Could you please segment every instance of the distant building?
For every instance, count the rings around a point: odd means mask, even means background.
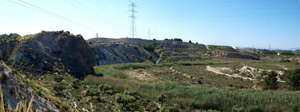
[[[236,49],[236,47],[234,46],[230,46],[234,49]]]

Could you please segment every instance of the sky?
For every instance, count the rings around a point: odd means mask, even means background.
[[[154,39],[162,40],[166,38],[180,38],[187,42],[189,40],[203,44],[210,45],[224,45],[242,47],[269,48],[287,49],[300,47],[300,0],[132,0],[136,5],[135,9],[137,12],[135,18],[137,38],[148,39]],[[40,32],[43,30],[48,31],[58,31],[60,30],[69,31],[74,34],[80,34],[86,39],[94,38],[98,32],[99,37],[115,38],[130,37],[131,19],[131,12],[130,1],[126,0],[0,0],[0,34],[18,33],[23,36]]]

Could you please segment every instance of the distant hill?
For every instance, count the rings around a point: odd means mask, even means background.
[[[296,50],[300,50],[300,47],[296,48],[290,48],[289,50],[295,51]]]
[[[152,45],[154,48],[155,52],[151,52],[151,55],[155,58],[159,59],[163,52],[167,52],[173,54],[169,56],[175,55],[186,54],[205,54],[216,57],[235,58],[249,59],[253,59],[257,60],[258,58],[257,57],[247,53],[242,53],[234,49],[233,47],[229,46],[206,45],[202,44],[198,44],[194,43],[184,42],[183,43],[181,39],[176,39],[154,40],[149,40],[134,38],[122,38],[118,39],[102,38],[95,38],[87,40],[87,43],[95,48],[103,49],[104,46],[106,46],[105,49],[112,48],[110,47],[115,46],[116,43],[120,46],[134,46],[138,48],[139,49],[143,48],[148,45]],[[129,58],[121,60],[118,60],[121,58],[115,57],[115,60],[117,60],[120,62],[128,62]],[[148,57],[144,55],[143,56],[139,55],[132,55],[128,57],[138,57],[137,61],[138,60],[142,58],[140,57]],[[122,54],[125,58],[129,56],[125,53],[131,53],[123,49],[123,51],[126,51]],[[144,53],[134,53],[137,54],[146,54]],[[115,52],[110,52],[111,54],[115,54]],[[130,62],[136,62],[136,59],[135,61],[131,60]],[[112,57],[110,56],[111,57],[107,57],[107,59]],[[109,62],[114,62],[113,60]],[[109,50],[112,51],[114,50]]]

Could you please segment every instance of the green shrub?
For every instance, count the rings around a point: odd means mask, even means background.
[[[198,84],[202,84],[202,81],[201,80],[197,80]]]
[[[3,71],[0,79],[1,82],[5,82],[8,78],[7,74],[4,72]]]
[[[11,86],[9,88],[9,94],[12,95],[15,93],[15,87]]]
[[[62,82],[60,81],[64,80],[64,77],[60,75],[55,75],[53,79],[53,80],[57,82]]]
[[[163,103],[167,100],[167,96],[163,94],[162,94],[157,98],[158,102]]]
[[[288,83],[286,83],[288,87],[288,89],[293,90],[300,90],[300,69],[296,69],[294,70],[287,70],[285,74],[286,82]]]
[[[86,93],[86,96],[98,96],[100,93],[98,89],[88,89]]]
[[[183,42],[181,38],[174,38],[174,42],[175,41]]]
[[[136,96],[138,95],[137,91],[131,90],[128,90],[124,91],[124,93],[125,95]]]
[[[99,89],[103,91],[106,91],[114,89],[110,86],[111,85],[106,84],[102,84],[98,86]]]
[[[72,83],[72,87],[76,89],[78,89],[82,86],[81,85],[80,81],[75,81]]]
[[[128,77],[128,76],[122,72],[120,71],[115,71],[115,75],[120,78],[123,79],[129,78]]]
[[[276,72],[272,71],[268,73],[267,72],[267,76],[264,80],[263,90],[264,89],[272,89],[276,90],[278,87],[277,77],[278,75]]]
[[[179,112],[179,106],[176,104],[172,105],[169,105],[162,109],[164,110],[161,111],[166,112]]]
[[[116,99],[118,103],[120,103],[124,105],[128,105],[128,104],[136,101],[136,98],[132,96],[123,94],[121,93],[117,93],[116,95]]]
[[[55,84],[53,88],[55,91],[59,92],[65,90],[67,87],[65,85],[61,84]]]
[[[0,61],[0,70],[3,70],[4,68],[4,67],[1,63]]]
[[[279,54],[281,55],[285,55],[290,56],[296,55],[291,51],[283,51]]]
[[[153,56],[151,55],[149,55],[148,58],[148,60],[152,61],[153,60]]]
[[[154,52],[155,46],[151,44],[146,45],[142,46],[145,50]]]
[[[288,106],[286,112],[299,112],[300,110],[300,106],[295,104],[291,104],[289,105]]]

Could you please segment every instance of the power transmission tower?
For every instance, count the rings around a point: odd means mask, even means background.
[[[136,34],[136,27],[135,20],[136,18],[135,13],[137,13],[135,10],[136,4],[135,6],[136,3],[130,1],[130,5],[128,6],[131,6],[131,10],[128,10],[131,12],[131,16],[129,16],[131,19],[131,23],[130,34],[132,38],[135,38]]]

